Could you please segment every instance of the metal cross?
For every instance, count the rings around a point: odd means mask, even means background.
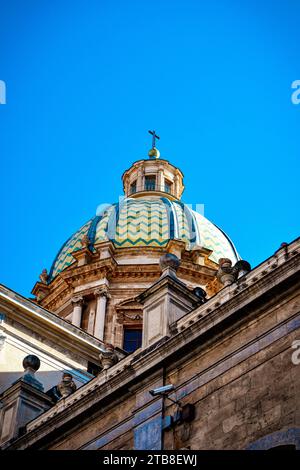
[[[152,130],[147,131],[152,135],[152,148],[155,148],[155,141],[156,139],[160,139],[160,138],[157,134],[156,136],[155,130],[151,131]]]

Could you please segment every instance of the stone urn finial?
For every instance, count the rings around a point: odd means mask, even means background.
[[[176,278],[177,278],[176,273],[180,265],[180,261],[178,257],[175,255],[171,253],[166,253],[160,257],[159,264],[162,271],[162,273],[161,277],[170,276]]]
[[[217,272],[217,278],[225,287],[230,285],[237,281],[238,278],[247,273],[250,272],[251,268],[250,264],[246,261],[240,259],[233,267],[231,259],[226,258],[219,258],[219,268]]]
[[[42,272],[39,277],[40,281],[44,284],[47,284],[48,278],[48,274],[47,269],[43,269]]]
[[[75,382],[74,383],[72,374],[66,372],[64,373],[63,373],[61,382],[57,385],[57,388],[63,399],[64,398],[65,398],[76,391],[77,388]]]
[[[105,347],[105,351],[102,351],[99,356],[101,365],[104,370],[106,370],[118,362],[118,358],[114,348],[112,344],[106,344]]]

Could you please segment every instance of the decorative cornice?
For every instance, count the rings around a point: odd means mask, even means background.
[[[132,247],[116,248],[111,241],[105,241],[95,245],[96,253],[92,254],[88,263],[81,266],[73,264],[61,272],[46,286],[48,290],[44,298],[39,300],[41,305],[51,310],[56,311],[66,302],[66,299],[70,300],[74,288],[80,285],[83,285],[105,277],[116,282],[126,279],[126,281],[135,281],[139,279],[149,282],[155,282],[161,274],[157,262],[150,265],[124,264],[118,264],[118,259],[127,256],[135,258],[141,255],[141,247]],[[202,285],[206,284],[214,278],[217,268],[217,264],[204,259],[204,265],[195,264],[193,260],[195,253],[185,249],[182,253],[182,262],[178,272],[179,277],[182,276],[186,281],[192,280]],[[166,251],[166,247],[143,247],[143,254],[154,255],[158,259]],[[99,257],[105,248],[110,252],[111,257],[99,260]],[[182,245],[182,241],[170,240],[169,245],[181,243]],[[202,249],[204,255],[204,251],[208,251],[205,255],[209,255],[209,250]],[[76,253],[80,254],[82,250],[78,250]]]

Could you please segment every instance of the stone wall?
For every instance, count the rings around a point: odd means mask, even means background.
[[[80,387],[92,378],[87,372],[87,361],[83,356],[67,350],[48,336],[46,330],[44,336],[31,330],[25,326],[11,319],[6,315],[0,327],[0,333],[2,332],[4,340],[0,352],[0,393],[12,385],[11,384],[21,376],[23,372],[22,362],[25,356],[29,354],[35,354],[39,356],[41,361],[41,366],[37,374],[37,378],[43,383],[45,391],[57,384],[61,379],[62,371],[71,370],[77,386]]]
[[[161,445],[157,436],[162,431],[156,427],[162,416],[162,406],[161,399],[151,397],[148,390],[164,383],[172,383],[176,385],[176,395],[170,396],[184,403],[194,403],[196,408],[196,415],[194,421],[163,431],[164,449],[244,449],[266,436],[274,435],[271,446],[279,445],[283,435],[298,435],[295,429],[300,428],[300,366],[292,363],[292,342],[300,337],[299,329],[300,323],[300,296],[292,288],[288,295],[270,299],[264,309],[256,310],[205,341],[201,340],[188,351],[179,353],[175,360],[155,372],[151,372],[139,384],[138,382],[116,399],[112,398],[107,407],[99,405],[99,412],[87,418],[86,426],[78,423],[79,429],[71,431],[68,437],[48,447],[58,449],[130,449],[139,447],[141,439],[145,446],[151,447],[151,440],[156,449]],[[174,415],[177,406],[165,400],[165,415]],[[275,433],[282,437],[276,439]]]

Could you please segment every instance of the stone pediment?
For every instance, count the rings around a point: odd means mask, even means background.
[[[122,323],[127,322],[142,322],[143,315],[143,311],[142,306],[141,304],[137,302],[135,298],[131,298],[121,302],[119,304],[115,305],[115,309],[117,314],[118,321]]]

